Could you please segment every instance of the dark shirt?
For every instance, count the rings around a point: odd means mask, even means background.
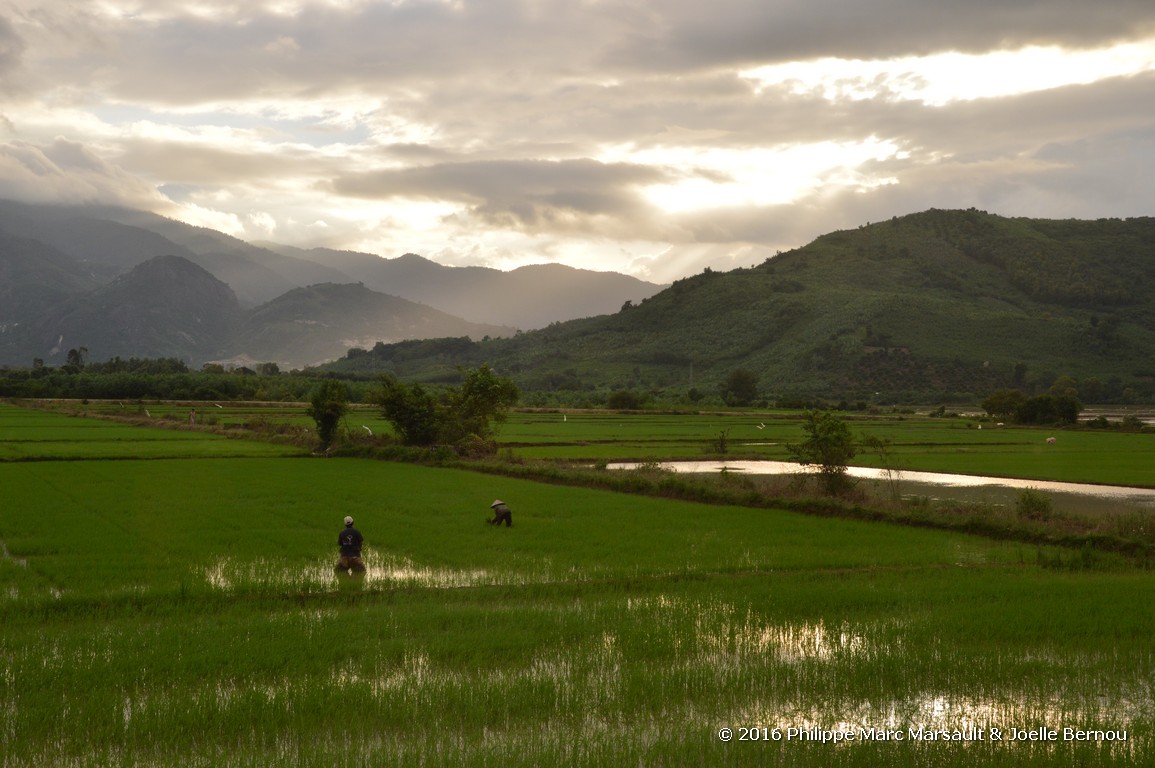
[[[510,508],[505,503],[493,505],[494,519],[489,522],[497,524],[503,521],[510,526],[512,517]]]
[[[347,527],[339,534],[338,541],[341,556],[360,556],[363,540],[362,534],[355,528],[351,527]]]

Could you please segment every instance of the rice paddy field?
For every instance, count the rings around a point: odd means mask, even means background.
[[[1155,578],[1122,560],[1102,559],[1091,569],[1057,568],[1037,547],[924,529],[617,494],[437,468],[355,459],[319,459],[300,449],[202,431],[138,427],[0,405],[0,766],[441,766],[643,765],[954,766],[1146,766],[1155,758]],[[721,429],[756,431],[748,443],[796,440],[786,420],[662,421],[637,422],[556,414],[517,414],[500,435],[513,452],[545,456],[563,449],[602,460],[633,439],[623,456],[688,454]],[[1060,472],[1039,433],[911,425],[901,453],[979,466],[987,452],[1005,451],[1004,466]],[[1111,472],[1134,483],[1144,448],[1123,434],[1061,433],[1055,448],[1077,455],[1118,451],[1086,472],[1095,483]],[[366,537],[368,574],[359,582],[334,574],[335,538],[347,513]],[[513,508],[513,528],[484,525],[494,497]],[[351,428],[385,429],[362,413]]]
[[[893,416],[845,416],[856,437],[866,435],[890,442],[887,459],[862,448],[853,463],[862,466],[884,466],[888,462],[898,469],[1155,487],[1155,436],[1150,433],[1005,427],[966,418],[942,419],[913,414]],[[787,443],[805,440],[796,412],[693,414],[517,413],[502,428],[499,440],[525,458],[587,460],[692,459],[718,453],[718,437],[724,433],[728,455],[775,460],[789,459]]]

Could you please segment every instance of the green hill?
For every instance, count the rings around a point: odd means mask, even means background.
[[[708,270],[615,314],[562,323],[509,339],[408,342],[352,352],[332,367],[350,372],[384,370],[429,382],[454,376],[454,366],[489,362],[528,391],[641,389],[676,397],[693,387],[711,394],[734,369],[745,368],[759,375],[761,393],[768,398],[819,397],[883,401],[980,396],[998,387],[1046,388],[1061,374],[1076,378],[1080,396],[1087,401],[1155,397],[1155,219],[1060,221],[1006,218],[975,210],[929,211],[825,235],[805,247],[777,255],[757,267],[721,273]]]

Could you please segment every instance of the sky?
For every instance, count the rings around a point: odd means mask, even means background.
[[[392,258],[411,251],[447,265],[515,266],[553,262],[667,282],[704,270],[751,266],[822,234],[931,208],[977,208],[1002,215],[1059,218],[1131,217],[1155,214],[1155,2],[1144,0],[223,0],[0,0],[0,198],[39,202],[110,203],[142,208],[249,240],[365,251]]]

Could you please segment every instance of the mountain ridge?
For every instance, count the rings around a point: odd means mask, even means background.
[[[1077,378],[1086,397],[1150,393],[1155,381],[1155,219],[1080,221],[1007,218],[975,210],[945,212],[933,209],[854,229],[832,232],[753,267],[723,273],[710,270],[678,281],[659,294],[607,316],[565,322],[508,339],[458,346],[450,357],[440,353],[422,357],[420,343],[405,343],[328,365],[329,370],[359,372],[383,369],[418,380],[440,380],[455,366],[488,362],[529,391],[586,393],[619,389],[637,389],[674,396],[716,389],[737,367],[754,371],[767,398],[927,399],[950,395],[973,398],[1003,386],[1041,387],[1065,375]]]
[[[516,276],[485,268],[451,268],[414,255],[388,260],[371,254],[331,251],[308,252],[286,246],[284,254],[210,229],[189,225],[144,211],[95,205],[36,205],[0,199],[0,354],[0,364],[29,364],[34,358],[57,363],[68,346],[85,346],[98,356],[103,348],[128,349],[134,337],[144,343],[147,334],[120,320],[101,319],[88,293],[109,285],[154,257],[181,256],[230,287],[242,310],[251,312],[295,290],[311,286],[363,284],[378,295],[371,298],[361,295],[362,307],[377,319],[375,328],[347,310],[344,330],[331,328],[331,338],[323,342],[319,333],[310,334],[309,351],[294,352],[287,341],[246,349],[233,349],[230,335],[222,332],[219,349],[211,352],[205,344],[191,342],[183,348],[154,339],[146,344],[201,363],[206,357],[276,356],[273,361],[298,367],[340,357],[348,350],[341,343],[374,345],[378,341],[396,341],[403,328],[412,334],[510,335],[530,322],[550,323],[570,315],[599,311],[622,290],[636,300],[656,292],[661,287],[612,273],[590,273],[581,287],[572,278],[585,272],[539,275],[540,290],[526,284],[523,272]],[[66,318],[68,312],[80,312],[95,329],[90,333]],[[240,338],[254,341],[253,325],[241,323]],[[479,308],[482,318],[463,317],[461,309]],[[115,326],[126,338],[114,341],[105,331]],[[570,303],[549,299],[565,288]],[[338,267],[367,273],[368,283]],[[391,318],[381,309],[383,302],[395,304]],[[123,297],[127,306],[145,298]],[[546,297],[520,302],[518,295]],[[524,309],[530,304],[538,314],[531,317]],[[422,300],[440,296],[447,298],[437,303]],[[335,316],[325,322],[331,327],[341,319]],[[398,268],[411,278],[398,280]],[[341,262],[336,265],[323,263],[326,257]],[[69,341],[59,340],[63,329]],[[261,337],[269,342],[271,331]]]

